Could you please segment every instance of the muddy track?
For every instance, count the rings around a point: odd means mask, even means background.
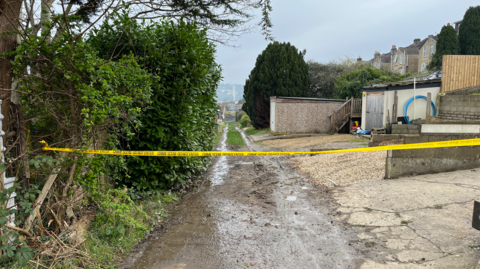
[[[205,175],[205,184],[197,191],[187,196],[170,211],[170,217],[125,261],[122,268],[242,268],[250,267],[261,268],[356,268],[361,261],[359,256],[349,244],[340,227],[327,216],[329,199],[324,192],[305,182],[298,175],[283,164],[285,157],[271,156],[250,156],[248,157],[216,157],[212,166]],[[255,151],[260,149],[248,140],[240,129],[248,150]],[[226,150],[226,129],[217,149]]]

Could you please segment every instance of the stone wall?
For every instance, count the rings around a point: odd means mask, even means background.
[[[339,107],[343,104],[344,101],[333,100],[331,101],[325,100],[321,101],[285,99],[277,98],[275,100],[275,134],[311,133],[328,133],[331,128],[331,121],[329,116]]]
[[[480,168],[480,146],[473,146],[471,147],[456,147],[444,148],[422,149],[388,151],[386,163],[386,169],[385,178],[390,179],[407,176],[414,175],[437,173],[476,168]],[[479,135],[418,135],[416,136],[404,136],[403,143],[407,144],[431,142],[479,138]]]
[[[437,101],[439,113],[438,114],[438,118],[444,121],[480,121],[480,95],[445,95],[443,96],[439,96]]]

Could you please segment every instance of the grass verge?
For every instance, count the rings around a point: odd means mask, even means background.
[[[131,252],[143,238],[149,234],[157,223],[161,222],[168,216],[167,211],[168,206],[179,199],[179,195],[175,193],[170,195],[166,194],[155,196],[142,200],[132,202],[138,211],[145,214],[137,214],[127,217],[134,217],[137,223],[147,229],[130,228],[119,238],[104,236],[109,233],[97,228],[99,225],[95,223],[91,225],[86,234],[85,250],[89,255],[94,263],[94,268],[115,268],[112,264],[117,264]],[[97,216],[97,222],[99,221]]]
[[[240,132],[235,129],[236,124],[232,123],[230,123],[228,128],[229,130],[227,134],[227,144],[241,146],[245,145],[241,135]]]
[[[215,135],[214,140],[214,145],[217,145],[218,144],[221,137],[223,133],[223,130],[225,126],[225,124],[220,124],[218,128],[218,133]]]
[[[253,128],[249,128],[244,131],[249,135],[255,135],[255,134],[268,132],[268,129],[266,129],[258,130],[252,127]]]

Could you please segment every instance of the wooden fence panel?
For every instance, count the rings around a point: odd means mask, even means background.
[[[441,92],[448,92],[462,89],[466,88],[480,85],[480,55],[443,55],[442,79],[442,83]]]

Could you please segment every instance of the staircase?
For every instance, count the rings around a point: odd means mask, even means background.
[[[362,98],[355,98],[351,98],[346,100],[346,102],[336,109],[330,116],[332,126],[330,131],[334,134],[338,133],[347,123],[350,123],[350,127],[354,117],[361,118],[362,108]]]

